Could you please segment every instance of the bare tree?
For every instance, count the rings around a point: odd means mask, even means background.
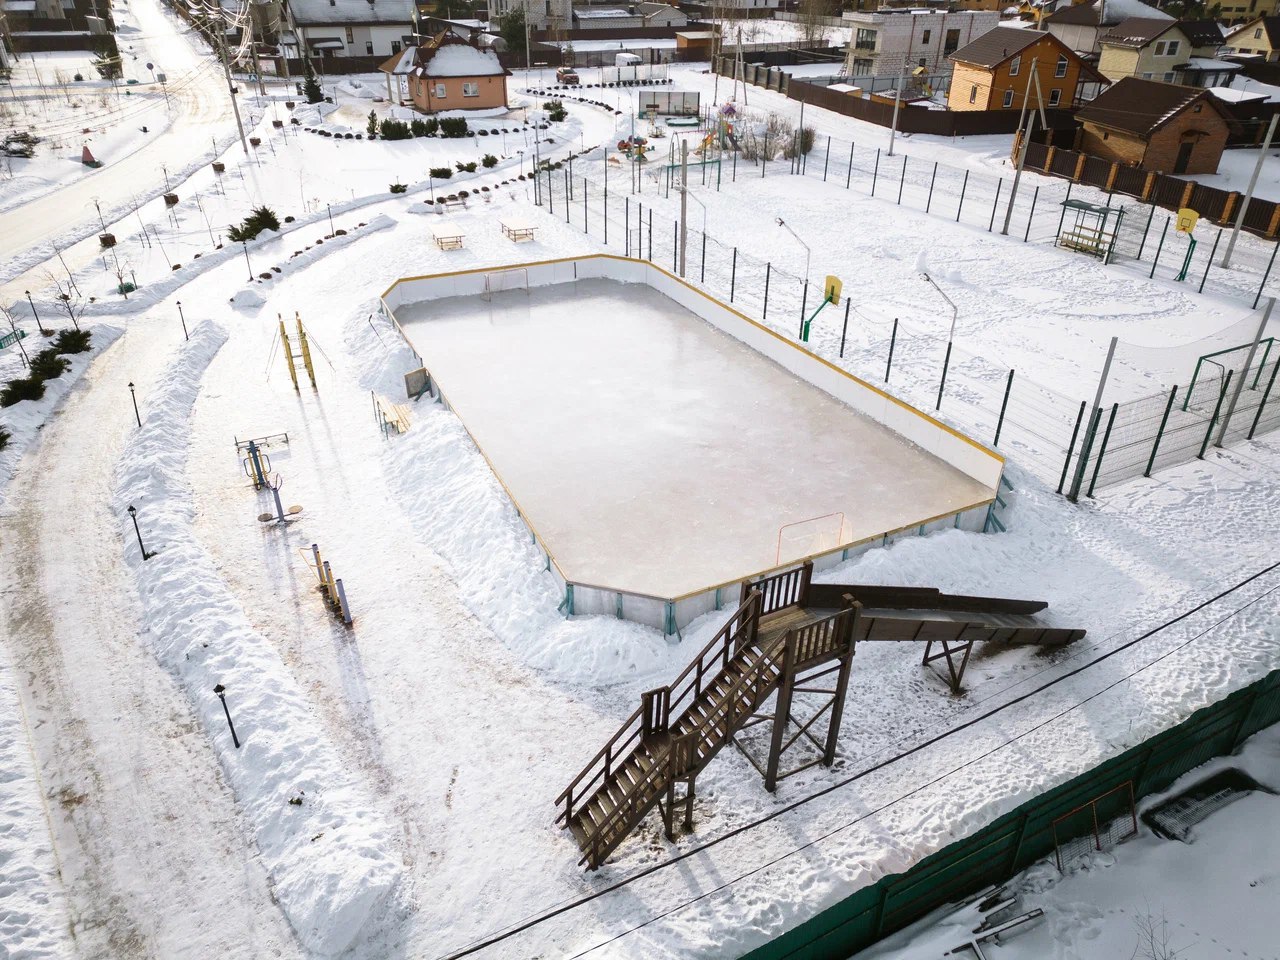
[[[78,332],[78,318],[83,312],[83,301],[77,289],[69,283],[65,282],[47,269],[44,273],[45,278],[57,291],[55,301],[61,310],[66,313],[70,321]]]
[[[803,41],[815,45],[825,43],[830,33],[828,19],[834,16],[839,8],[836,0],[800,0],[797,12],[797,21],[800,27]]]
[[[1182,960],[1186,957],[1185,948],[1175,947],[1171,944],[1167,916],[1162,912],[1158,919],[1151,913],[1149,907],[1145,914],[1133,920],[1138,936],[1138,941],[1129,960]]]
[[[11,312],[7,307],[0,305],[0,313],[7,322],[16,338],[16,342],[22,357],[25,366],[29,367],[29,358],[25,351],[25,347],[22,342],[22,337]]]

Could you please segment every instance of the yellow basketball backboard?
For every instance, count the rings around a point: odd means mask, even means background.
[[[842,288],[842,284],[838,277],[828,275],[825,282],[824,288],[825,296],[834,305],[839,305]]]
[[[1191,208],[1181,208],[1177,214],[1176,228],[1179,232],[1190,233],[1194,230],[1199,218],[1199,214]]]

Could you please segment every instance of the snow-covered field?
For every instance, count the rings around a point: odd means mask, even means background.
[[[832,581],[936,586],[946,591],[1047,599],[1051,624],[1089,628],[1087,639],[1049,656],[1016,649],[976,656],[960,699],[917,663],[919,652],[866,644],[857,654],[836,767],[811,769],[768,794],[747,760],[726,750],[699,780],[696,832],[669,845],[652,817],[598,874],[583,874],[572,838],[553,826],[554,798],[648,690],[671,679],[720,625],[715,616],[693,624],[680,643],[613,617],[562,618],[557,591],[513,506],[452,412],[412,403],[408,433],[384,437],[372,413],[371,393],[403,401],[403,374],[419,364],[377,307],[377,294],[399,277],[622,248],[531,205],[524,138],[369,143],[272,128],[282,97],[262,103],[261,148],[227,153],[223,176],[204,168],[178,187],[179,207],[150,203],[109,224],[140,291],[123,300],[111,254],[76,269],[90,320],[124,330],[50,409],[25,413],[35,425],[0,507],[0,666],[0,818],[0,884],[8,951],[31,956],[450,956],[481,942],[480,956],[722,957],[740,954],[829,905],[1275,668],[1279,610],[1273,574],[1034,698],[902,760],[845,783],[888,757],[1089,661],[1274,562],[1280,444],[1270,435],[1072,506],[1011,459],[1012,501],[1001,536],[947,531],[869,552],[824,575]],[[695,193],[707,205],[708,231],[798,276],[805,252],[772,224],[781,214],[815,251],[811,273],[838,272],[871,314],[909,309],[916,322],[941,331],[950,318],[917,279],[922,259],[961,305],[958,341],[1018,364],[1072,395],[1095,380],[1102,347],[1113,333],[1190,339],[1240,320],[1238,304],[842,191],[780,172]],[[284,504],[303,507],[288,526],[260,522],[273,500],[248,484],[235,440],[288,432],[269,452]],[[553,158],[617,138],[613,112],[574,104],[540,148]],[[994,170],[1009,151],[999,137],[953,143],[916,137],[902,147],[914,158]],[[447,191],[472,190],[466,206],[423,218],[437,185],[425,172],[466,152],[499,154],[498,167],[449,179]],[[305,322],[319,382],[293,390],[277,343],[278,317]],[[307,561],[314,542],[343,580],[356,622],[348,630],[324,607]],[[242,249],[215,239],[262,203],[296,219]],[[809,109],[819,131],[880,145],[889,132]],[[538,224],[537,240],[515,247],[496,227],[504,215]],[[464,250],[443,252],[430,239],[440,221],[468,237]],[[717,90],[715,77],[680,67],[674,89]],[[235,748],[213,685],[221,683],[242,747]],[[751,89],[750,101],[789,112],[800,105]],[[814,351],[837,361],[831,330],[821,327]],[[127,384],[136,387],[143,427],[135,426]],[[1275,909],[1274,885],[1261,887],[1261,908]],[[358,123],[361,96],[338,103]],[[145,560],[125,507],[135,504]]]

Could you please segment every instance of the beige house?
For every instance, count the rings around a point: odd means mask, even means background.
[[[1269,62],[1280,60],[1280,16],[1260,16],[1227,33],[1223,49],[1224,53],[1247,55],[1256,55]]]
[[[427,113],[456,110],[488,109],[507,106],[506,79],[510,74],[491,48],[478,48],[451,31],[443,31],[419,46],[410,48],[384,62],[379,68],[387,77],[389,97],[393,102],[408,98],[418,110]],[[392,94],[393,85],[399,85],[399,97]]]
[[[1123,21],[1100,36],[1101,53],[1098,70],[1112,82],[1128,77],[1194,86],[1209,87],[1229,84],[1232,75],[1240,69],[1238,65],[1216,59],[1224,40],[1221,30],[1213,20],[1182,21],[1133,17]]]
[[[1048,31],[1061,40],[1070,48],[1080,54],[1095,54],[1100,51],[1099,38],[1112,27],[1132,16],[1165,20],[1173,23],[1174,18],[1148,5],[1129,0],[1123,4],[1114,2],[1105,3],[1101,0],[1086,0],[1073,5],[1061,7],[1044,21]]]
[[[1011,27],[997,27],[955,52],[951,57],[954,67],[948,94],[948,109],[955,111],[1021,110],[1025,97],[1034,105],[1037,101],[1031,76],[1033,68],[1047,108],[1071,107],[1081,96],[1082,87],[1088,87],[1090,95],[1103,79],[1076,54],[1050,33]]]

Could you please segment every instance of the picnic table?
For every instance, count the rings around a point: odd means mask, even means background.
[[[433,238],[435,243],[440,250],[457,250],[463,248],[464,235],[460,234],[452,234],[445,232],[433,232]]]
[[[536,227],[521,221],[500,221],[500,226],[504,235],[514,242],[534,241]]]

